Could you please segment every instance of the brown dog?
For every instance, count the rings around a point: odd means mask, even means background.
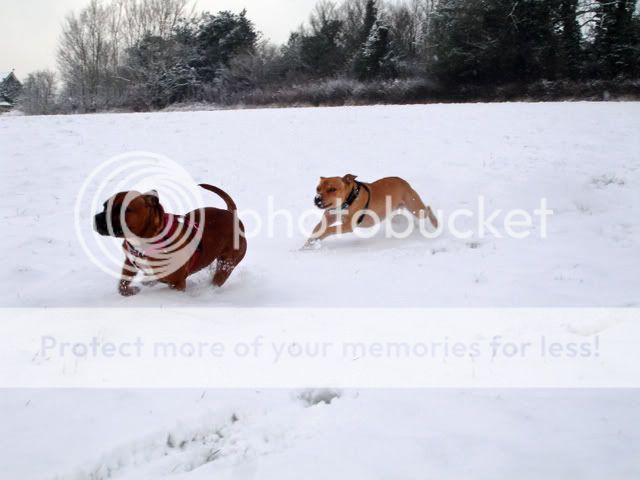
[[[428,217],[434,227],[438,227],[438,221],[430,208],[424,204],[420,197],[406,181],[398,177],[386,177],[371,183],[358,182],[355,175],[349,174],[342,177],[321,177],[316,190],[317,194],[314,200],[315,205],[325,211],[324,218],[315,228],[305,247],[309,246],[314,242],[339,233],[351,233],[354,227],[371,227],[376,223],[371,216],[362,213],[367,210],[374,212],[382,221],[390,213],[401,208],[407,208],[418,220]],[[338,220],[337,210],[341,210],[340,225],[334,225]]]
[[[185,291],[187,277],[218,260],[212,282],[217,286],[222,286],[245,255],[247,246],[243,224],[237,219],[236,206],[230,196],[217,187],[202,184],[201,187],[217,194],[226,202],[227,210],[209,207],[193,211],[183,217],[166,213],[159,201],[157,192],[153,191],[144,194],[133,191],[118,193],[104,203],[104,210],[94,217],[94,228],[100,234],[124,239],[125,260],[119,285],[119,293],[126,296],[137,294],[140,288],[129,286],[139,270],[176,290]]]

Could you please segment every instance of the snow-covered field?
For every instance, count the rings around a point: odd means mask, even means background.
[[[0,251],[4,252],[0,304],[6,306],[285,306],[386,306],[403,307],[596,306],[619,307],[640,305],[637,273],[640,262],[640,144],[638,103],[572,103],[558,104],[436,105],[426,106],[301,109],[44,117],[0,117],[0,174],[3,180],[0,205],[3,226]],[[478,196],[485,196],[488,210],[535,209],[543,196],[555,213],[550,219],[548,239],[535,234],[524,240],[487,238],[471,240],[457,239],[447,232],[433,241],[416,234],[408,239],[359,239],[348,236],[328,240],[320,251],[298,252],[305,239],[300,233],[288,238],[283,222],[278,222],[272,239],[266,234],[250,239],[248,255],[223,290],[210,289],[208,271],[191,278],[186,295],[158,286],[132,298],[119,298],[115,281],[90,263],[77,241],[73,225],[75,200],[86,177],[96,166],[113,156],[135,150],[155,152],[179,162],[196,180],[221,186],[233,196],[240,209],[253,209],[266,215],[270,195],[276,208],[298,213],[311,208],[318,177],[354,173],[367,182],[390,174],[405,177],[430,205],[446,214],[463,207],[477,212]],[[462,218],[459,225],[478,221]],[[83,227],[91,235],[89,220]],[[209,193],[211,203],[220,200]]]
[[[389,480],[404,479],[524,479],[637,479],[640,472],[638,460],[640,412],[640,395],[631,391],[509,390],[456,391],[442,390],[346,391],[326,405],[321,399],[332,399],[325,391],[299,394],[283,391],[130,391],[70,390],[66,391],[16,391],[0,397],[1,412],[12,412],[3,419],[3,434],[0,440],[0,477],[4,480],[91,480],[111,478],[121,480],[300,479]]]
[[[0,307],[478,307],[640,307],[640,165],[640,103],[565,103],[561,104],[481,104],[33,117],[0,116],[1,232]],[[258,391],[248,390],[4,390],[0,392],[0,479],[231,479],[336,478],[340,479],[579,478],[631,479],[640,477],[640,393],[633,390],[430,390]],[[328,240],[318,250],[298,251],[305,239],[299,232],[290,237],[282,227],[250,239],[248,255],[223,289],[212,289],[207,271],[190,278],[186,294],[159,286],[144,288],[137,297],[120,298],[114,281],[87,258],[75,234],[74,211],[77,194],[90,172],[105,160],[128,151],[150,151],[178,161],[197,181],[219,185],[232,195],[239,207],[266,214],[270,195],[276,208],[298,213],[311,208],[318,177],[353,173],[366,182],[391,174],[405,177],[432,207],[446,215],[461,207],[477,213],[479,196],[485,197],[488,209],[534,211],[543,197],[554,212],[544,239],[536,229],[528,239],[480,237],[457,239],[449,230],[431,241],[416,234],[407,239],[342,237]],[[212,327],[225,328],[224,320],[212,316]],[[92,235],[89,222],[81,226],[86,236]],[[466,218],[459,225],[472,226],[477,219]],[[126,332],[126,323],[113,326]]]

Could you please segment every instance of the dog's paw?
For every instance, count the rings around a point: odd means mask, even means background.
[[[300,251],[316,250],[320,248],[321,244],[320,240],[315,239],[313,240],[308,240],[300,249]]]
[[[185,292],[186,290],[186,281],[181,281],[181,282],[170,284],[169,287],[170,289],[175,290],[181,292]]]
[[[120,295],[127,297],[135,295],[140,292],[140,288],[135,286],[129,286],[123,287],[125,286],[120,286],[119,291]]]

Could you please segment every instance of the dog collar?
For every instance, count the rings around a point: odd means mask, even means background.
[[[371,197],[371,193],[367,185],[363,183],[356,181],[354,187],[350,193],[346,201],[341,205],[341,209],[344,210],[348,209],[358,197],[360,193],[361,187],[367,191],[368,195],[367,201],[365,205],[364,210],[368,210],[370,202]],[[366,214],[362,214],[358,219],[357,224],[361,224]]]
[[[340,208],[344,210],[349,208],[353,203],[356,199],[360,193],[361,183],[356,181],[355,184],[354,188],[353,188],[345,202],[344,201]]]
[[[155,253],[162,251],[162,249],[170,244],[177,229],[180,224],[189,225],[190,223],[186,218],[179,216],[165,213],[163,230],[166,233],[159,240],[146,244],[148,248],[141,250],[137,248],[128,240],[125,241],[125,250],[133,256],[141,259],[147,257],[151,256]],[[199,225],[194,222],[193,226],[196,231],[199,230]]]

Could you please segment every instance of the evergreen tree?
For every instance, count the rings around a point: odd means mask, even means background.
[[[380,43],[380,39],[372,38],[373,31],[377,23],[378,11],[376,0],[367,0],[360,35],[360,44],[353,63],[353,66],[356,76],[361,79],[373,78],[377,74],[377,68],[372,68],[371,58],[366,58],[372,54],[376,47],[370,42],[376,42]],[[381,33],[384,38],[386,43],[388,37],[388,31]],[[374,70],[376,73],[372,74]]]
[[[554,78],[556,74],[558,46],[554,31],[553,0],[440,0],[434,19],[431,40],[435,50],[434,72],[442,79],[450,83],[466,83],[485,84],[534,81],[543,78]]]
[[[561,77],[567,77],[573,80],[577,79],[580,73],[582,62],[581,38],[580,25],[578,19],[577,11],[579,0],[560,0],[557,9],[558,22],[561,30],[559,42],[559,50],[558,54],[559,58],[558,72]]]
[[[21,93],[23,86],[12,71],[5,79],[0,78],[0,101],[3,97],[12,103],[15,103],[18,99]]]
[[[345,60],[341,45],[342,21],[330,18],[323,18],[316,25],[313,32],[309,35],[302,35],[300,49],[300,57],[305,70],[310,74],[316,77],[325,77],[333,75],[341,69]]]
[[[433,57],[431,61],[431,69],[433,73],[447,84],[460,83],[480,83],[484,81],[483,74],[484,66],[492,62],[489,56],[495,48],[495,40],[487,29],[483,27],[486,22],[482,0],[440,0],[435,11],[430,38],[430,42],[433,46]]]
[[[373,28],[377,20],[378,16],[378,9],[376,4],[376,0],[368,0],[365,9],[365,13],[361,33],[361,45],[364,45],[368,40],[370,36],[372,28]]]
[[[237,15],[226,10],[215,15],[204,13],[196,24],[195,41],[200,56],[195,66],[201,79],[206,82],[210,82],[215,79],[219,70],[228,66],[231,59],[234,55],[252,53],[255,49],[258,36],[253,24],[246,16],[246,10]]]
[[[501,39],[500,48],[509,52],[511,58],[507,58],[504,66],[507,77],[512,81],[527,83],[541,79],[555,80],[558,73],[559,42],[555,31],[554,10],[559,0],[527,0],[516,2],[504,1],[498,2],[498,9],[507,13],[510,23],[506,25],[504,35]]]
[[[305,69],[302,59],[302,45],[304,37],[304,31],[301,30],[296,32],[292,32],[289,37],[288,42],[282,47],[281,51],[284,64],[287,72],[287,76],[291,79],[298,79],[299,76],[304,73]]]
[[[363,47],[357,64],[359,69],[358,75],[361,80],[373,79],[380,76],[389,78],[396,76],[396,59],[391,45],[389,31],[390,33],[390,27],[377,20],[371,30],[369,37]]]
[[[601,78],[613,78],[617,76],[630,76],[639,73],[638,61],[640,58],[638,53],[640,46],[640,39],[638,33],[637,24],[633,16],[637,0],[597,0],[595,15],[594,41],[591,50],[591,64],[592,74]]]

